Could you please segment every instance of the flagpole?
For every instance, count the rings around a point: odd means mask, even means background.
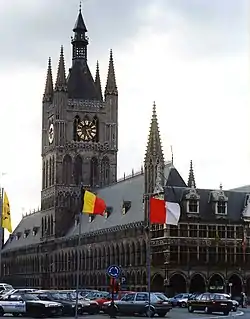
[[[147,194],[145,197],[146,201],[147,213],[145,229],[146,239],[147,254],[146,259],[147,276],[148,280],[147,291],[148,289],[148,309],[149,307],[148,316],[150,319],[151,315],[150,317],[151,293],[151,233],[150,214],[150,194]]]
[[[1,247],[0,252],[0,278],[2,278],[2,253],[3,241],[4,235],[3,237],[4,229],[2,226],[2,218],[3,210],[4,192],[4,188],[1,188],[0,201],[0,218],[1,224],[0,231],[1,229],[0,234],[0,243]]]
[[[78,305],[79,297],[78,299],[79,291],[80,273],[80,251],[81,235],[82,217],[82,213],[79,213],[79,231],[78,235],[77,252],[77,263],[76,286],[76,296],[75,313],[75,318],[77,319],[78,317]]]

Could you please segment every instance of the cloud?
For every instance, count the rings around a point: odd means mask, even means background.
[[[123,176],[123,172],[131,173],[132,168],[140,169],[144,157],[153,101],[156,101],[160,127],[166,160],[170,158],[170,145],[173,145],[175,164],[185,179],[189,169],[189,160],[193,159],[198,187],[217,188],[221,181],[225,188],[248,183],[250,179],[248,165],[250,158],[248,121],[249,115],[249,62],[247,44],[248,33],[246,11],[246,1],[212,1],[184,1],[142,0],[118,2],[114,0],[91,0],[84,5],[84,14],[91,41],[89,52],[89,62],[91,69],[95,70],[96,58],[100,61],[102,84],[105,85],[108,65],[108,49],[113,46],[117,81],[119,90],[119,176]],[[0,27],[1,47],[5,49],[0,51],[0,84],[2,89],[0,115],[0,131],[3,151],[0,158],[0,169],[8,173],[3,180],[4,185],[8,191],[16,225],[21,216],[23,206],[27,210],[38,206],[40,202],[41,178],[41,101],[45,82],[47,58],[52,55],[54,79],[56,75],[60,44],[65,44],[66,68],[70,67],[71,59],[70,36],[77,12],[78,0],[71,1],[61,0],[47,1],[11,0],[7,2],[0,0],[0,5],[4,5],[0,13]]]

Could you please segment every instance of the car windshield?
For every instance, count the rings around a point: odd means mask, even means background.
[[[218,300],[222,300],[229,299],[229,298],[222,294],[214,294],[216,295],[212,295],[211,298],[211,299]]]
[[[39,301],[40,300],[37,296],[29,294],[26,294],[22,295],[23,299],[27,301]]]
[[[168,299],[164,294],[160,293],[156,293],[154,294],[158,297],[157,298],[163,301],[168,301]]]
[[[62,293],[52,293],[51,295],[54,299],[59,300],[68,300],[69,299],[67,295],[68,294]]]

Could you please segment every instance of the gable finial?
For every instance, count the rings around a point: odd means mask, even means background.
[[[171,144],[171,158],[172,166],[174,163],[174,159],[173,148]]]
[[[80,0],[79,5],[79,11],[81,14],[82,5],[82,1]]]
[[[220,190],[223,190],[223,187],[221,182],[219,188],[220,186]]]

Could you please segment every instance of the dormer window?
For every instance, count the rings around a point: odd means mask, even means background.
[[[186,207],[187,214],[199,214],[199,203],[200,197],[193,183],[188,193],[185,195],[186,203],[187,206]]]
[[[122,208],[122,215],[124,215],[128,212],[131,207],[131,201],[123,201]]]
[[[16,234],[16,240],[19,240],[22,234],[23,233],[19,232]]]
[[[225,194],[222,188],[222,185],[220,185],[220,189],[218,191],[214,191],[211,193],[211,197],[213,204],[215,215],[220,216],[227,216],[227,206],[228,198]]]
[[[34,227],[32,232],[33,236],[36,236],[38,232],[39,227]]]
[[[96,215],[91,214],[90,216],[89,214],[89,223],[90,223],[94,220],[95,216]]]
[[[26,238],[27,238],[30,232],[30,230],[26,229],[28,230],[25,230],[23,235],[25,239]]]
[[[222,200],[221,200],[217,202],[217,210],[216,214],[221,215],[226,215],[227,213],[227,202],[226,202]]]
[[[113,207],[109,206],[106,208],[106,210],[104,214],[104,218],[108,219],[107,218],[109,217],[113,210]]]

